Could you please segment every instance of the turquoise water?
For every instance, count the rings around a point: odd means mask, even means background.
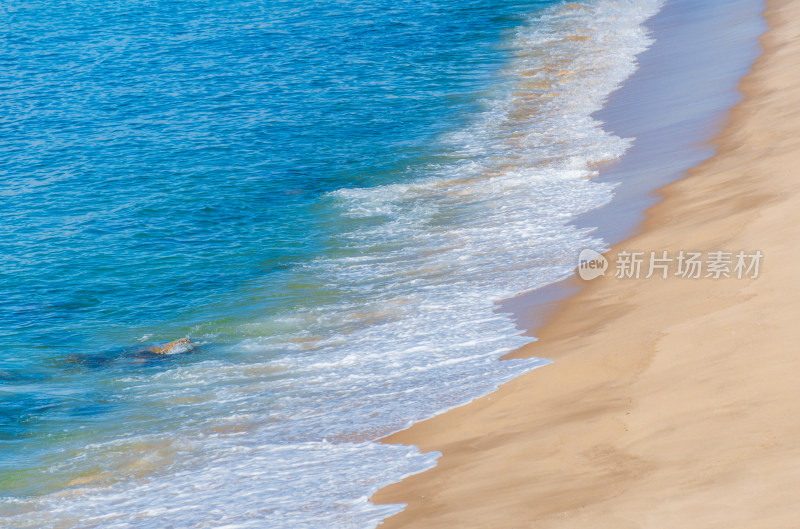
[[[35,436],[40,428],[71,427],[75,416],[102,412],[97,400],[114,396],[69,389],[69,397],[41,393],[61,373],[68,354],[97,354],[97,364],[118,356],[146,334],[148,343],[211,331],[230,341],[228,320],[248,319],[310,302],[304,289],[286,289],[292,266],[339,250],[334,240],[342,225],[323,194],[342,188],[373,186],[413,179],[444,155],[429,143],[438,133],[459,126],[508,54],[499,39],[541,2],[328,2],[295,3],[217,2],[77,2],[53,6],[49,1],[5,9],[11,30],[4,39],[3,221],[0,225],[2,312],[2,373],[7,384],[21,377],[29,390],[6,395],[1,406],[5,439]],[[95,370],[87,382],[106,374]]]
[[[625,1],[453,1],[401,2],[335,0],[312,2],[30,2],[0,6],[9,28],[0,41],[1,120],[0,326],[0,509],[12,527],[160,527],[229,523],[233,527],[366,527],[397,508],[372,506],[365,498],[379,486],[432,465],[436,456],[373,443],[377,437],[480,395],[544,360],[496,362],[501,354],[528,341],[494,306],[496,300],[565,277],[582,246],[603,244],[569,223],[572,217],[610,201],[614,185],[591,183],[594,163],[620,156],[631,142],[605,132],[590,116],[634,69],[634,58],[649,42],[641,23],[659,7],[657,0]],[[190,354],[155,357],[140,352],[149,346],[188,336],[198,345]]]
[[[27,357],[27,368],[40,364],[40,355],[103,351],[130,344],[145,331],[164,338],[187,334],[194,325],[208,322],[207,306],[222,304],[210,317],[232,310],[242,317],[303,302],[283,292],[282,271],[332,250],[331,238],[339,229],[321,195],[340,188],[372,186],[412,179],[445,154],[431,145],[431,138],[464,122],[508,54],[500,39],[542,2],[328,2],[72,2],[55,6],[46,2],[4,7],[10,29],[3,41],[3,216],[0,237],[4,259],[2,276],[5,368],[14,368]],[[265,296],[258,306],[243,307],[231,299],[254,281]]]

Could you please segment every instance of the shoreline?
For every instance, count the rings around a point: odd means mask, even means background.
[[[800,52],[798,37],[800,8],[785,1],[769,0],[765,16],[771,29],[761,37],[763,54],[739,85],[745,99],[731,109],[723,131],[714,142],[718,153],[658,192],[663,200],[649,209],[640,234],[615,246],[611,253],[627,250],[763,251],[762,275],[754,280],[714,279],[619,280],[610,275],[587,284],[558,310],[537,333],[540,339],[511,355],[552,358],[556,362],[508,382],[496,392],[386,438],[385,442],[418,445],[423,452],[438,450],[443,454],[435,468],[380,490],[373,498],[374,503],[409,503],[405,511],[385,521],[381,527],[567,527],[590,522],[599,527],[655,527],[686,522],[693,526],[791,526],[795,517],[792,491],[800,480],[800,450],[792,445],[800,428],[800,405],[796,404],[792,372],[800,368],[800,360],[794,358],[791,320],[798,316],[792,292],[800,286],[790,265],[800,254],[791,244],[800,236],[796,218],[800,187],[790,173],[800,160],[796,114],[800,95],[792,69],[792,55]]]
[[[739,83],[760,53],[758,38],[765,30],[762,0],[733,0],[723,5],[703,5],[687,0],[668,0],[659,12],[644,24],[654,42],[637,57],[637,70],[621,87],[611,93],[604,107],[591,116],[603,123],[603,129],[623,138],[633,138],[633,144],[620,159],[603,163],[592,182],[615,184],[614,198],[610,203],[579,215],[573,222],[578,228],[589,229],[611,247],[640,232],[647,209],[658,202],[658,189],[684,177],[687,171],[712,157],[715,150],[712,142],[721,132],[731,107],[740,100]],[[501,312],[509,312],[527,334],[532,335],[563,300],[576,291],[563,280],[499,302]]]

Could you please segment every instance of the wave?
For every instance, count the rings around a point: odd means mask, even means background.
[[[371,527],[403,506],[374,506],[367,500],[379,487],[434,466],[437,454],[421,454],[415,447],[387,446],[373,440],[485,394],[518,375],[548,363],[545,359],[498,361],[499,356],[530,341],[505,314],[497,312],[495,302],[562,279],[572,272],[580,249],[605,245],[589,231],[569,224],[577,215],[610,202],[614,186],[592,181],[595,164],[621,156],[633,141],[610,135],[592,115],[636,68],[635,57],[651,43],[642,23],[660,9],[661,0],[610,0],[560,4],[533,15],[506,43],[511,57],[491,91],[482,95],[479,112],[466,127],[437,138],[442,155],[426,167],[426,176],[408,182],[369,188],[342,189],[322,197],[340,231],[327,256],[298,266],[288,287],[304,305],[258,321],[232,325],[240,338],[222,359],[178,366],[156,374],[134,374],[121,381],[133,406],[149,409],[150,432],[92,444],[55,465],[52,471],[71,478],[65,487],[37,498],[4,500],[0,525],[27,527],[184,527]]]

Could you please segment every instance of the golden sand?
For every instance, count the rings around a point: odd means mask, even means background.
[[[389,437],[386,442],[411,444],[444,453],[436,468],[381,490],[372,500],[381,503],[409,503],[406,511],[387,520],[382,527],[407,529],[526,528],[751,528],[797,527],[800,514],[796,493],[800,488],[800,352],[797,347],[800,312],[800,71],[800,2],[772,0],[766,14],[771,29],[762,39],[764,53],[740,87],[746,98],[732,112],[726,131],[716,141],[719,154],[662,191],[663,201],[650,210],[642,234],[617,246],[616,250],[761,250],[765,255],[759,279],[680,279],[620,280],[608,276],[586,284],[537,333],[540,340],[514,354],[553,358],[556,362],[510,382],[491,395]]]

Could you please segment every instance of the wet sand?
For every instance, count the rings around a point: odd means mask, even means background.
[[[797,518],[796,495],[800,481],[800,399],[796,398],[800,365],[795,335],[800,285],[800,123],[800,3],[772,0],[765,15],[772,29],[762,37],[763,53],[740,86],[745,99],[734,108],[723,133],[715,140],[718,154],[661,191],[662,202],[649,209],[640,234],[613,247],[610,257],[624,250],[658,251],[761,251],[764,255],[758,279],[687,279],[672,275],[667,279],[616,279],[611,273],[590,283],[572,282],[582,289],[559,308],[536,334],[540,340],[513,354],[551,358],[556,361],[502,386],[497,392],[386,438],[386,442],[416,444],[424,451],[442,451],[438,467],[381,490],[372,500],[381,503],[409,503],[405,511],[385,521],[383,528],[434,528],[667,527],[795,527]]]

